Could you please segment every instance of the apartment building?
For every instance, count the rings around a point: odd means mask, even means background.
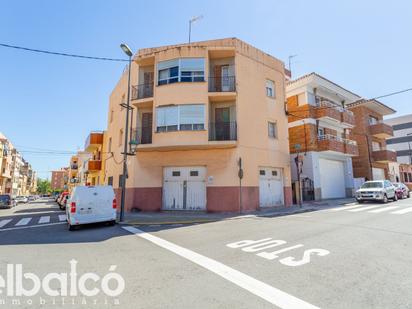
[[[88,182],[88,177],[89,173],[88,166],[88,162],[91,158],[91,154],[89,152],[83,151],[78,151],[76,156],[77,158],[77,165],[78,169],[77,174],[77,183],[81,185],[86,185]]]
[[[354,113],[345,108],[345,104],[359,100],[359,96],[316,73],[311,73],[288,82],[286,88],[289,129],[289,137],[290,157],[293,183],[298,181],[298,171],[301,179],[302,189],[302,200],[318,200],[332,198],[352,197],[354,188],[352,165],[352,158],[358,155],[358,143],[348,136],[355,125]]]
[[[168,210],[248,211],[270,206],[288,205],[292,203],[287,118],[285,111],[285,85],[284,64],[279,60],[236,38],[230,38],[185,44],[142,49],[134,56],[131,68],[132,99],[130,151],[135,151],[135,156],[129,156],[127,161],[128,173],[126,179],[126,212],[135,209],[147,211]],[[125,108],[121,105],[127,98],[127,72],[125,72],[110,96],[106,144],[108,156],[104,170],[104,183],[113,185],[118,193],[122,181],[122,163],[123,155]]]
[[[0,194],[11,194],[11,189],[12,183],[11,185],[12,173],[12,161],[11,150],[12,146],[5,136],[0,132]]]
[[[402,116],[388,119],[384,120],[385,124],[392,126],[393,130],[393,137],[391,137],[386,140],[387,148],[391,150],[396,151],[397,155],[397,161],[402,164],[412,164],[412,114]]]
[[[78,157],[79,156],[75,155],[71,157],[70,160],[68,171],[68,186],[70,193],[74,187],[79,183],[78,174],[79,167],[78,162]]]
[[[52,191],[68,190],[68,170],[67,168],[63,168],[60,170],[52,171],[51,182],[51,187]]]
[[[393,128],[389,125],[383,122],[383,117],[394,113],[396,111],[375,99],[361,99],[357,101],[346,105],[352,111],[355,116],[355,126],[350,134],[350,138],[357,141],[359,151],[359,155],[352,158],[354,177],[369,180],[392,179],[397,176],[393,174],[393,168],[388,167],[392,163],[397,162],[397,157],[396,152],[387,148],[386,143],[386,139],[393,136]]]
[[[90,133],[85,142],[84,151],[89,153],[90,157],[85,164],[85,168],[84,171],[87,179],[85,184],[96,185],[104,183],[104,163],[103,156],[104,152],[105,132],[99,132],[95,131]]]

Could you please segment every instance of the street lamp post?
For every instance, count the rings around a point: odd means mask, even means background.
[[[409,162],[411,166],[412,164],[412,150],[410,141],[408,141],[409,153]],[[412,136],[412,133],[407,133],[409,134],[405,134],[408,136]]]
[[[129,121],[130,99],[130,84],[131,70],[132,56],[133,54],[130,48],[125,44],[121,44],[120,46],[124,52],[129,58],[128,67],[128,76],[127,95],[126,110],[126,114],[124,135],[124,141],[123,164],[123,169],[121,183],[121,191],[120,216],[119,220],[121,223],[124,219],[125,198],[126,188],[127,169],[128,143],[128,131]]]

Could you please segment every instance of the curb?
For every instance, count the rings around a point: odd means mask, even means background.
[[[220,221],[225,219],[205,219],[203,220],[199,220],[179,221],[168,221],[160,222],[152,221],[154,222],[142,221],[130,221],[121,223],[119,224],[130,225],[164,225],[183,224],[187,224],[206,223],[215,222]]]

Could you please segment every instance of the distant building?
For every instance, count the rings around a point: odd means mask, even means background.
[[[397,162],[404,164],[412,164],[412,114],[407,115],[388,119],[383,122],[393,127],[394,136],[386,140],[387,148],[396,151],[397,157]]]
[[[52,171],[51,184],[51,189],[54,191],[59,190],[63,190],[67,189],[68,177],[68,173],[67,169],[63,168],[63,169],[55,171]]]

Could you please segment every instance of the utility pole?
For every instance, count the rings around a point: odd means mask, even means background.
[[[126,110],[126,114],[124,135],[124,143],[123,164],[123,168],[121,186],[121,203],[120,216],[119,220],[121,223],[124,219],[125,197],[126,189],[127,167],[128,145],[128,131],[129,121],[130,99],[130,84],[131,70],[132,56],[133,54],[129,47],[125,44],[121,44],[120,46],[125,53],[129,58],[128,76],[127,95]]]

